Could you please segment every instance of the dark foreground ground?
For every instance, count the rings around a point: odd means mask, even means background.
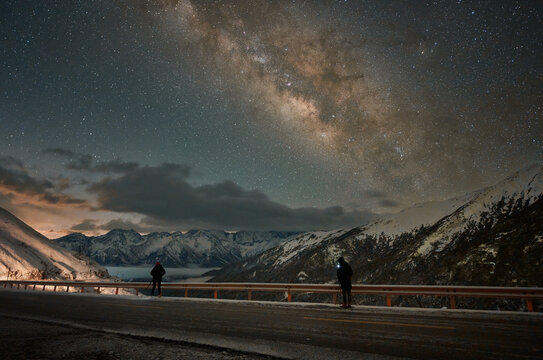
[[[86,359],[95,360],[132,359],[138,360],[157,359],[192,359],[196,360],[233,359],[255,360],[266,359],[273,359],[273,357],[250,354],[210,347],[198,346],[172,341],[159,340],[151,338],[112,334],[57,325],[37,321],[33,321],[0,316],[0,359]]]
[[[247,301],[177,298],[158,298],[127,296],[58,293],[37,291],[0,289],[0,358],[89,359],[119,358],[126,359],[226,359],[231,358],[256,359],[269,357],[312,360],[389,359],[393,357],[423,359],[543,359],[543,314],[534,313],[373,307],[355,307],[347,311],[331,305],[291,303],[287,304]]]

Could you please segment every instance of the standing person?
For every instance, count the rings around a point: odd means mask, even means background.
[[[151,271],[150,274],[152,275],[153,279],[152,278],[153,283],[151,295],[152,296],[154,295],[155,287],[158,283],[158,295],[161,296],[161,283],[162,277],[166,272],[165,270],[160,263],[160,262],[157,261],[154,267]]]
[[[341,286],[342,292],[342,303],[341,307],[346,308],[351,308],[351,299],[352,301],[351,290],[352,288],[351,279],[353,272],[349,264],[345,261],[343,257],[340,257],[337,261],[337,276]]]

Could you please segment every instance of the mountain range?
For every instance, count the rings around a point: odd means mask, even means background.
[[[353,228],[322,232],[293,233],[281,232],[235,232],[196,230],[185,232],[140,234],[131,230],[113,230],[102,236],[89,237],[77,233],[55,240],[49,240],[5,210],[0,209],[0,276],[24,279],[95,279],[108,277],[107,271],[85,256],[107,265],[129,265],[148,264],[158,260],[170,267],[195,264],[205,267],[224,267],[213,272],[213,281],[335,283],[335,261],[342,255],[354,269],[353,283],[368,284],[414,284],[512,286],[543,286],[543,165],[537,164],[526,168],[492,186],[458,197],[443,201],[418,204],[399,213],[385,216],[371,223]]]
[[[353,283],[364,284],[426,284],[449,285],[524,286],[543,286],[543,165],[538,164],[526,168],[492,186],[458,197],[444,201],[420,204],[393,215],[387,216],[363,226],[326,232],[312,232],[301,234],[256,256],[213,272],[213,281],[325,283],[336,283],[335,264],[339,256],[345,257],[354,270]]]
[[[91,258],[101,264],[120,266],[154,264],[155,261],[160,261],[163,265],[171,267],[197,266],[206,267],[219,267],[251,257],[279,244],[298,233],[294,232],[260,231],[247,231],[231,232],[208,230],[193,230],[186,232],[158,232],[142,235],[133,230],[126,230],[116,229],[100,236],[86,236],[80,233],[74,233],[55,240],[61,246]]]

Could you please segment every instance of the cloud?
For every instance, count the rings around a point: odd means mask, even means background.
[[[128,230],[132,229],[140,233],[147,233],[157,231],[164,231],[164,226],[154,226],[140,222],[138,223],[129,220],[125,220],[118,218],[120,219],[113,219],[105,223],[99,224],[97,220],[91,219],[86,219],[70,228],[70,231],[88,232],[95,233],[99,233],[103,230],[108,231],[115,229],[123,229]],[[178,230],[177,228],[173,229],[171,230]]]
[[[62,148],[46,148],[48,149],[44,149],[42,152],[46,154],[53,154],[62,156],[67,157],[75,157],[79,155],[70,150]]]
[[[91,155],[77,153],[67,149],[61,148],[48,148],[42,151],[43,153],[55,155],[72,159],[65,167],[71,170],[99,173],[123,173],[139,167],[139,164],[135,162],[125,162],[118,158],[108,161],[95,161],[95,158]]]
[[[158,228],[147,225],[143,223],[136,223],[120,219],[115,219],[99,226],[98,229],[105,230],[109,231],[115,229],[123,229],[128,230],[132,229],[140,233],[146,233],[156,231],[162,231],[164,230],[163,226]]]
[[[97,229],[96,222],[96,220],[89,219],[85,219],[80,223],[73,226],[72,226],[70,230],[79,231],[92,231]]]
[[[55,185],[58,190],[61,191],[65,190],[71,187],[72,185],[72,183],[70,179],[63,177],[57,177],[59,178],[55,179]]]
[[[381,201],[380,200],[379,205],[380,205],[384,207],[395,207],[399,205],[399,203],[393,200],[387,199],[385,199]]]
[[[367,190],[364,192],[368,197],[375,198],[385,198],[386,196],[387,195],[383,192],[375,190]]]
[[[86,201],[62,193],[56,190],[57,186],[51,181],[44,179],[39,179],[31,176],[27,170],[21,162],[11,157],[0,157],[0,193],[15,195],[14,201],[44,205],[62,206],[71,205],[85,205]],[[62,183],[58,186],[62,187]]]
[[[98,162],[95,165],[93,159],[90,155],[82,155],[77,160],[70,163],[66,166],[67,169],[85,171],[101,173],[123,173],[137,168],[139,164],[132,162],[124,162],[119,158],[110,161]]]
[[[310,208],[291,208],[271,200],[263,193],[257,190],[247,190],[229,180],[217,184],[198,186],[193,186],[186,181],[191,171],[187,166],[166,163],[155,167],[139,167],[115,178],[108,177],[88,187],[88,192],[97,196],[98,207],[102,210],[145,215],[141,227],[184,228],[286,230],[305,230],[328,229],[362,225],[374,215],[368,212],[356,211],[348,211],[338,206],[324,209]]]

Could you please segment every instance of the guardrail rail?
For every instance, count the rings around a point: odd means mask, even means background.
[[[522,299],[526,302],[526,308],[530,313],[534,311],[533,301],[537,299],[543,299],[543,288],[515,287],[447,286],[417,285],[352,285],[352,294],[385,296],[387,306],[392,306],[392,296],[429,296],[448,297],[451,310],[456,308],[456,298],[460,297],[471,298]],[[183,290],[186,298],[189,294],[189,290],[208,290],[213,291],[213,297],[217,300],[219,291],[247,291],[247,300],[251,300],[253,291],[270,292],[286,292],[286,301],[291,302],[293,293],[327,293],[332,295],[333,302],[337,304],[337,295],[340,290],[339,284],[301,284],[279,283],[162,283],[161,296],[163,290]],[[141,289],[148,289],[149,283],[143,282],[95,282],[73,281],[43,281],[21,280],[0,280],[0,287],[37,290],[45,291],[49,288],[53,291],[70,291],[70,287],[84,293],[89,288],[99,294],[103,288],[115,288],[115,294],[119,294],[119,289],[133,289],[138,296]]]

